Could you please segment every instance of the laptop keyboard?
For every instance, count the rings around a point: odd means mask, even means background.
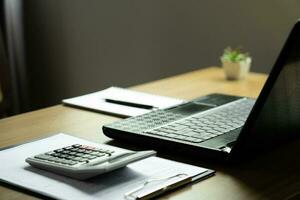
[[[256,100],[243,98],[243,99],[210,110],[205,112],[198,113],[183,119],[169,123],[165,125],[149,130],[145,131],[145,133],[158,136],[180,140],[186,141],[194,143],[199,143],[204,141],[224,134],[235,129],[242,127],[244,124]]]

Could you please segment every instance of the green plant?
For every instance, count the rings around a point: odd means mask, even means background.
[[[249,54],[245,52],[242,52],[241,48],[236,48],[234,49],[230,47],[228,47],[224,49],[224,52],[222,56],[221,55],[221,60],[223,61],[234,62],[238,62],[246,60],[249,56]]]

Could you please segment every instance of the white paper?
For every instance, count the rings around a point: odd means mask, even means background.
[[[131,164],[121,169],[83,181],[76,180],[49,172],[32,167],[24,161],[26,158],[34,155],[77,143],[89,145],[100,145],[88,141],[61,133],[41,140],[25,144],[12,148],[0,151],[0,158],[1,162],[0,169],[0,179],[5,182],[20,186],[57,199],[82,199],[86,200],[93,199],[124,199],[124,194],[143,184],[147,180],[154,178],[166,177],[182,173],[188,174],[193,177],[207,171],[207,169],[168,160],[156,157],[151,157]],[[109,144],[105,146],[109,149]]]
[[[135,116],[147,113],[151,110],[133,107],[111,103],[106,102],[105,99],[110,99],[141,104],[148,105],[161,109],[177,105],[186,101],[183,100],[167,97],[150,94],[116,87],[110,87],[110,88],[97,92],[81,96],[63,100],[63,103],[70,105],[77,106],[90,109],[97,111],[101,111],[120,115],[125,116]]]

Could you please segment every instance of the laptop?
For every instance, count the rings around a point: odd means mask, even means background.
[[[194,152],[200,156],[237,161],[273,148],[297,138],[300,133],[300,22],[298,21],[293,28],[271,71],[269,76],[260,94],[257,99],[253,99],[245,97],[222,94],[212,94],[200,97],[174,107],[159,110],[155,110],[145,114],[129,118],[102,126],[105,135],[112,138],[124,140],[157,148],[162,148],[174,151],[183,151]]]

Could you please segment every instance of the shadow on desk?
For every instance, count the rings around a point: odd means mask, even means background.
[[[277,148],[271,151],[263,153],[247,161],[235,165],[226,163],[223,161],[210,160],[201,158],[195,154],[188,154],[185,152],[179,152],[169,151],[165,149],[158,149],[158,156],[165,158],[198,166],[214,169],[218,175],[220,174],[227,179],[232,179],[229,181],[240,185],[248,191],[250,191],[258,197],[254,199],[276,199],[293,200],[300,199],[300,161],[299,157],[300,149],[300,139]],[[133,144],[126,144],[114,140],[109,142],[110,145],[113,145],[134,150],[141,150],[141,148]],[[226,184],[225,180],[224,184]]]

